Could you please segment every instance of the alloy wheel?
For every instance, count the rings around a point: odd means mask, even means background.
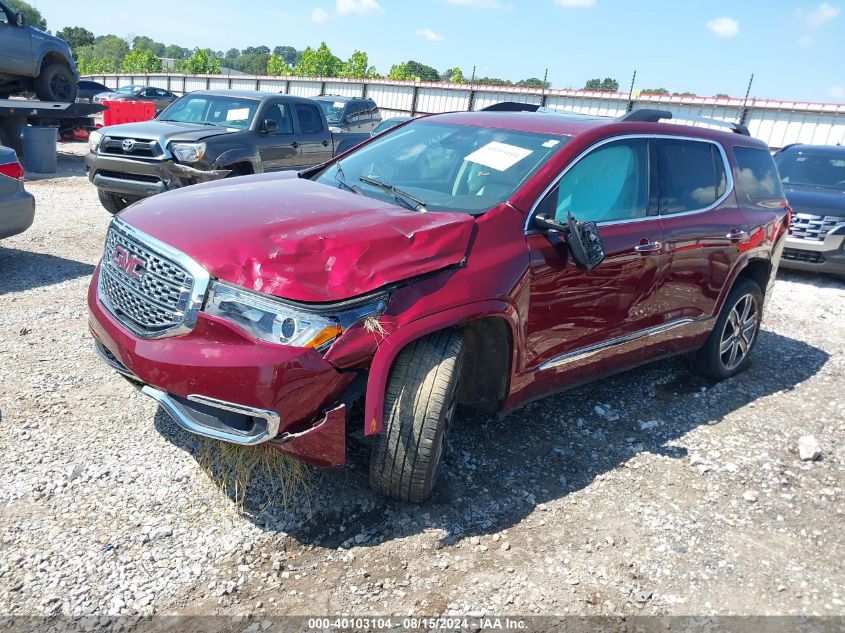
[[[758,312],[757,305],[754,295],[746,294],[740,297],[733,306],[725,323],[720,342],[719,353],[721,363],[727,371],[731,371],[740,365],[747,356],[755,337],[758,325]]]

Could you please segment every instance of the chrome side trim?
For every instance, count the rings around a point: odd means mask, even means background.
[[[721,197],[708,207],[671,214],[665,214],[647,215],[641,218],[635,218],[620,220],[597,222],[598,226],[624,224],[656,219],[664,215],[672,217],[701,213],[712,210],[722,204],[734,190],[734,182],[731,168],[725,151],[720,142],[710,139],[657,133],[659,134],[631,134],[615,136],[604,139],[588,147],[565,167],[546,188],[532,205],[524,226],[524,233],[531,231],[529,227],[539,205],[548,194],[571,169],[587,155],[598,148],[613,142],[632,139],[659,140],[668,139],[707,143],[715,145],[718,149],[722,158],[727,180],[725,191]]]
[[[163,409],[183,428],[189,432],[214,439],[247,446],[259,444],[274,438],[278,433],[280,422],[280,418],[278,414],[272,411],[250,407],[195,394],[187,396],[188,400],[211,407],[234,413],[240,414],[263,420],[266,424],[261,431],[253,435],[245,435],[235,431],[229,432],[205,425],[191,417],[190,411],[185,409],[167,393],[145,384],[141,391],[156,400]]]
[[[569,352],[555,357],[543,363],[536,370],[542,371],[587,358],[606,349],[663,333],[696,322],[691,318],[684,318],[611,339]]]

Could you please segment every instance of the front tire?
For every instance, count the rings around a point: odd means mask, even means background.
[[[123,197],[117,194],[111,193],[98,189],[98,196],[102,205],[107,211],[113,215],[115,215],[137,200]]]
[[[40,100],[56,102],[74,102],[78,93],[78,85],[70,69],[62,64],[49,64],[42,67],[41,72],[35,79],[35,92]]]
[[[749,279],[741,278],[736,283],[727,297],[713,330],[704,346],[697,351],[694,361],[694,366],[699,373],[711,379],[722,380],[744,371],[750,363],[750,356],[757,339],[762,319],[763,295],[758,285]]]
[[[385,425],[373,448],[370,466],[370,484],[373,491],[396,500],[420,503],[426,500],[434,487],[446,442],[446,436],[454,415],[459,393],[459,382],[463,357],[463,337],[457,330],[442,330],[415,341],[400,352],[390,373],[385,400]]]

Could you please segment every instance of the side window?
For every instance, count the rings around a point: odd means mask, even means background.
[[[780,178],[774,161],[770,153],[766,149],[734,146],[734,153],[737,163],[737,177],[742,189],[751,201],[782,199],[783,197]]]
[[[561,179],[558,184],[539,205],[538,210],[560,221],[565,221],[569,212],[580,221],[610,222],[645,217],[648,212],[648,145],[646,139],[629,139],[608,143],[592,151],[575,164]]]
[[[293,125],[289,105],[281,103],[272,103],[266,107],[263,117],[264,120],[274,120],[279,127],[275,133],[277,135],[293,133]]]
[[[656,155],[659,178],[658,197],[659,213],[670,214],[704,209],[714,204],[727,190],[727,177],[721,153],[713,143],[701,141],[666,139],[658,139],[656,143]]]
[[[323,132],[321,120],[317,107],[306,104],[299,103],[295,105],[298,121],[299,119],[300,131],[304,134],[313,134]]]
[[[345,118],[347,122],[352,123],[357,123],[361,121],[362,117],[361,115],[362,105],[360,102],[350,102],[347,106],[346,114]]]

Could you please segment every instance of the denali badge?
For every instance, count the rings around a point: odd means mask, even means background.
[[[140,280],[142,275],[138,272],[139,267],[142,271],[146,264],[145,260],[143,260],[131,254],[124,248],[120,246],[115,246],[111,256],[111,261],[113,265],[121,269],[130,276],[136,279]]]
[[[123,141],[121,146],[124,152],[131,152],[134,146],[135,142],[133,139],[127,139]]]

